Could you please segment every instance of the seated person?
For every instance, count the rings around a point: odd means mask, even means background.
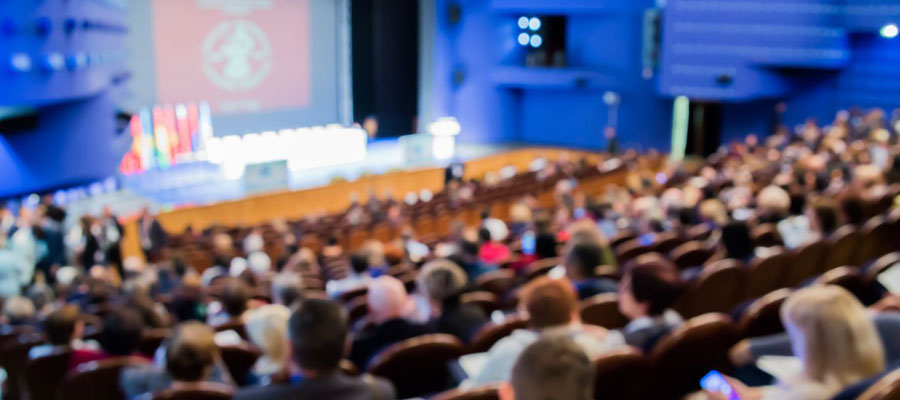
[[[477,242],[463,239],[459,243],[457,252],[448,258],[464,269],[469,279],[473,281],[479,276],[496,268],[488,265],[481,261],[479,255],[480,247]]]
[[[631,321],[620,331],[628,345],[639,348],[647,352],[651,351],[658,340],[683,321],[682,317],[675,311],[670,308],[683,292],[684,286],[676,267],[666,260],[662,259],[655,261],[637,265],[627,268],[619,285],[618,298],[619,311]]]
[[[271,384],[267,386],[247,388],[240,391],[235,395],[234,400],[254,400],[283,399],[303,400],[324,399],[395,399],[394,390],[390,383],[379,378],[346,376],[339,369],[339,364],[346,350],[348,325],[346,314],[340,305],[333,302],[316,299],[308,299],[302,301],[287,323],[290,335],[294,374],[287,382]]]
[[[520,298],[520,312],[528,319],[530,328],[518,330],[497,342],[487,353],[488,358],[482,371],[463,383],[468,387],[500,382],[508,381],[515,361],[525,348],[543,337],[564,336],[573,339],[591,359],[614,349],[624,346],[621,335],[612,335],[604,328],[593,326],[582,325],[580,321],[577,298],[572,284],[566,279],[554,279],[547,277],[541,277],[530,282],[523,288]]]
[[[383,276],[371,281],[368,292],[369,318],[375,323],[375,327],[370,331],[356,337],[353,342],[349,359],[362,370],[378,352],[391,345],[407,339],[427,334],[434,333],[432,329],[424,325],[413,323],[409,319],[414,310],[414,306],[410,299],[402,282],[395,278],[388,276]]]
[[[169,388],[176,388],[182,384],[207,381],[231,384],[231,380],[220,364],[219,348],[214,341],[214,333],[211,328],[197,321],[191,321],[182,324],[177,327],[165,346],[163,366],[150,364],[125,368],[122,372],[120,378],[121,389],[128,399],[139,399],[144,394],[157,392]]]
[[[729,378],[729,382],[741,400],[779,399],[824,400],[829,399],[846,387],[882,372],[885,368],[884,348],[874,325],[862,304],[846,290],[837,286],[828,285],[805,288],[794,293],[785,302],[781,310],[781,316],[796,354],[801,360],[804,369],[798,376],[783,381],[774,386],[760,387],[748,387],[739,381]],[[711,394],[712,399],[726,399],[722,394]]]
[[[215,327],[222,325],[243,322],[243,315],[247,310],[249,301],[251,300],[251,290],[243,280],[235,278],[228,278],[221,292],[221,309],[218,313],[208,316],[208,322],[210,326]]]
[[[482,227],[478,232],[479,240],[481,244],[479,251],[479,257],[480,261],[487,265],[498,266],[510,261],[511,255],[509,248],[498,240],[487,227]]]
[[[468,284],[466,274],[461,268],[451,261],[443,259],[429,262],[422,268],[417,278],[417,288],[426,302],[425,319],[435,326],[437,332],[451,334],[466,342],[489,320],[480,306],[460,304],[461,296]]]
[[[290,316],[290,311],[287,307],[279,305],[265,305],[249,312],[247,316],[246,329],[249,339],[262,353],[252,368],[248,382],[266,384],[271,381],[272,376],[285,371],[290,357],[288,345],[289,341],[287,329],[287,322]]]
[[[794,354],[792,349],[790,336],[786,333],[782,333],[761,337],[744,339],[736,344],[731,351],[731,358],[733,363],[738,366],[749,364],[763,356],[769,355],[780,356],[790,356]],[[900,313],[893,312],[873,313],[871,318],[884,345],[886,362],[891,364],[900,362]]]
[[[60,346],[65,346],[75,350],[98,350],[100,345],[93,341],[81,341],[84,326],[78,307],[73,305],[67,305],[50,314],[43,322],[43,327],[49,343],[44,344],[33,347],[29,350],[29,358],[32,359],[44,356],[52,353],[54,349]]]
[[[274,276],[271,282],[271,294],[273,303],[283,305],[289,308],[302,299],[303,285],[301,275],[297,273],[281,273]]]
[[[595,269],[599,266],[603,265],[603,248],[598,244],[586,241],[576,243],[569,248],[564,258],[563,264],[566,271],[566,275],[573,284],[577,291],[578,299],[582,300],[598,294],[607,293],[613,293],[617,291],[617,285],[615,281],[599,278],[595,274]]]
[[[119,357],[136,355],[142,357],[136,354],[144,327],[141,317],[134,310],[124,309],[114,309],[103,318],[103,328],[99,338],[100,350],[82,349],[75,350],[70,358],[69,370],[75,370],[80,364]]]
[[[35,317],[35,308],[33,303],[29,298],[22,296],[14,296],[6,300],[3,306],[2,323],[11,327],[32,327],[36,324]]]
[[[350,256],[350,263],[351,269],[349,274],[345,278],[337,280],[331,280],[326,283],[326,291],[331,298],[336,298],[345,293],[362,288],[369,285],[373,278],[369,273],[369,268],[368,257],[360,253]]]
[[[742,261],[745,265],[750,263],[755,256],[755,250],[748,225],[744,222],[740,221],[731,221],[721,229],[722,233],[720,244],[726,249],[726,258]]]
[[[565,337],[548,337],[537,341],[526,348],[518,358],[513,368],[510,385],[501,387],[499,400],[593,400],[595,379],[594,365],[581,348],[572,339]]]

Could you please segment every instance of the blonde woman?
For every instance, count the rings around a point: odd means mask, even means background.
[[[773,387],[751,388],[733,379],[728,380],[742,400],[822,400],[829,399],[845,387],[883,371],[885,367],[884,348],[875,326],[862,304],[845,289],[835,286],[818,286],[800,290],[791,296],[785,303],[781,311],[781,317],[791,341],[794,354],[803,361],[803,370],[796,378],[784,381]],[[723,398],[713,394],[714,399]]]
[[[248,382],[263,385],[268,384],[273,376],[284,371],[290,359],[290,351],[287,324],[291,312],[287,307],[280,305],[265,305],[249,312],[246,318],[246,332],[251,342],[261,350],[262,354],[255,364],[248,378]]]

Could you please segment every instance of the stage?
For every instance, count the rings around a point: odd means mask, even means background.
[[[275,167],[275,171],[263,176],[250,167],[241,177],[227,176],[221,165],[208,162],[194,162],[175,165],[166,170],[153,170],[119,177],[121,190],[145,199],[145,203],[153,210],[163,210],[211,204],[226,201],[242,199],[249,196],[280,191],[293,191],[326,185],[336,180],[354,180],[363,175],[380,174],[395,170],[412,170],[421,168],[446,166],[453,161],[465,162],[500,152],[524,147],[516,144],[457,144],[455,155],[452,159],[407,163],[405,149],[399,139],[379,139],[368,143],[363,161],[325,167],[294,170]],[[127,215],[134,210],[116,210]]]

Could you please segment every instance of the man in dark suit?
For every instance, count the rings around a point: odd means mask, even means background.
[[[138,221],[138,228],[141,247],[147,260],[151,262],[156,262],[160,259],[162,249],[166,246],[168,236],[160,224],[149,211],[146,207],[141,212],[140,218]]]
[[[382,276],[371,282],[368,292],[369,316],[377,325],[367,334],[357,337],[353,342],[349,359],[362,370],[378,352],[391,345],[407,339],[435,332],[430,327],[411,322],[406,319],[412,310],[412,304],[406,292],[404,285],[398,279],[388,276]]]
[[[393,388],[389,382],[366,375],[362,377],[349,377],[339,371],[339,365],[345,350],[347,331],[347,317],[341,306],[329,301],[317,299],[308,299],[303,301],[292,315],[288,323],[295,370],[297,371],[288,382],[244,389],[236,393],[233,400],[266,400],[277,399],[308,400],[317,399],[348,400],[388,400],[396,398]]]
[[[619,286],[619,308],[621,313],[631,320],[622,330],[627,344],[649,352],[660,338],[683,322],[682,317],[671,308],[683,292],[684,286],[676,267],[667,260],[661,259],[635,265],[626,270]]]
[[[602,246],[598,244],[585,242],[576,244],[569,250],[564,259],[563,263],[565,267],[567,277],[572,281],[575,286],[579,300],[583,300],[599,294],[616,292],[617,288],[616,282],[612,280],[597,277],[594,271],[598,266],[605,265],[610,265],[610,261],[604,260],[604,250]]]

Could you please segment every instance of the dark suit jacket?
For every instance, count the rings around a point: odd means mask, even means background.
[[[594,278],[574,283],[579,300],[583,300],[599,294],[610,293],[616,293],[618,289],[618,283],[609,279]]]
[[[142,248],[147,258],[155,260],[160,252],[166,245],[168,238],[167,234],[158,221],[155,219],[150,223],[149,232],[144,232],[140,219],[138,222],[139,234],[143,242],[145,234],[149,233],[149,238],[150,248]]]
[[[395,319],[384,323],[376,327],[370,332],[354,339],[349,359],[351,361],[362,370],[365,370],[368,363],[378,352],[391,345],[407,339],[432,333],[435,331],[432,328],[424,325],[415,324],[403,319]]]
[[[651,352],[657,342],[670,331],[674,328],[674,327],[664,323],[659,323],[649,327],[624,333],[625,340],[628,345],[641,349],[647,353]]]
[[[477,331],[489,321],[483,310],[476,306],[464,304],[459,304],[458,299],[455,301],[450,301],[444,304],[441,316],[435,321],[437,332],[454,335],[464,342],[468,342]]]
[[[233,400],[360,400],[392,400],[396,398],[394,390],[391,384],[385,380],[369,377],[349,377],[339,373],[335,373],[321,378],[309,379],[295,379],[288,383],[249,388],[238,391],[233,398]]]

